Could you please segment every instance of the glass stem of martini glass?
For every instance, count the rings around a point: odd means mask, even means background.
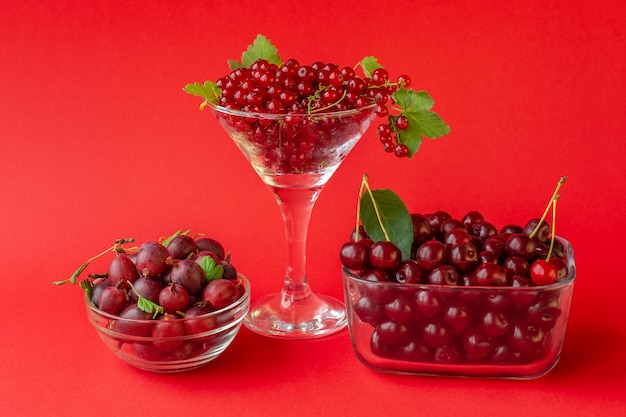
[[[308,298],[312,293],[306,277],[306,256],[308,227],[313,207],[322,188],[318,187],[310,188],[289,188],[271,187],[282,214],[284,222],[287,247],[287,262],[284,285],[281,294],[281,307],[288,308],[295,302]]]

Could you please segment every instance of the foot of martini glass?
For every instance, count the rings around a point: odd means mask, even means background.
[[[308,226],[313,207],[324,186],[350,151],[362,136],[375,116],[375,105],[352,110],[313,114],[273,114],[244,112],[211,105],[212,112],[270,190],[276,199],[284,220],[287,248],[287,264],[280,291],[254,299],[244,324],[252,331],[268,336],[299,339],[314,338],[332,334],[346,327],[347,320],[344,303],[328,296],[314,293],[310,288],[306,272],[306,250]]]

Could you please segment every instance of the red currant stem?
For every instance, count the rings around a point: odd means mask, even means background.
[[[363,184],[369,195],[372,202],[377,219],[383,233],[386,241],[391,241],[391,240],[387,231],[382,221],[379,209],[374,197],[371,189],[367,180],[367,176],[364,176],[363,183]]]
[[[550,244],[546,259],[546,261],[549,261],[551,257],[553,250],[556,232],[556,208],[557,202],[559,198],[558,194],[553,197],[552,204],[552,218],[551,233]]]
[[[310,110],[310,102],[309,105],[309,114],[312,114],[321,112],[325,110],[327,110],[335,106],[339,103],[345,98],[347,92],[344,88],[342,96],[334,102],[324,107],[322,107],[318,109]]]
[[[554,204],[555,198],[557,196],[560,189],[563,184],[567,179],[567,176],[562,176],[559,180],[551,198],[543,214],[540,219],[535,228],[529,236],[531,239],[535,236],[546,217],[552,205]]]

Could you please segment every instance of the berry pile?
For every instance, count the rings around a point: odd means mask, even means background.
[[[558,190],[564,181],[562,177],[543,217],[530,220],[524,225],[507,225],[498,229],[478,211],[471,211],[460,217],[454,217],[444,210],[426,214],[408,213],[413,235],[408,247],[408,257],[390,240],[372,240],[362,225],[354,228],[349,240],[339,249],[340,260],[345,269],[347,305],[359,322],[352,325],[352,332],[369,332],[369,352],[380,357],[411,362],[508,365],[536,363],[554,358],[560,346],[558,336],[563,334],[570,294],[568,285],[555,285],[572,279],[569,268],[573,261],[566,252],[566,245],[555,236],[554,222],[551,227],[545,220],[545,215],[552,207],[554,220]],[[364,186],[369,189],[364,177]]]
[[[282,61],[276,49],[266,37],[259,35],[243,54],[241,61],[229,60],[231,71],[214,82],[210,81],[188,84],[184,89],[187,93],[204,98],[201,108],[209,104],[231,110],[268,115],[325,115],[349,110],[369,109],[386,121],[379,124],[377,131],[384,150],[400,157],[411,157],[419,148],[424,136],[433,139],[446,135],[451,130],[440,117],[430,110],[434,103],[428,92],[410,89],[411,81],[409,75],[401,75],[393,79],[374,57],[366,57],[353,67],[318,61],[305,65],[294,58]],[[299,163],[304,164],[309,155],[320,149],[327,138],[328,126],[306,133],[315,124],[325,124],[350,123],[350,118],[342,119],[335,116],[305,119],[313,122],[306,126],[288,126],[283,129],[287,143],[298,151],[292,159],[282,158],[282,162]],[[280,129],[267,120],[248,127],[242,125],[240,131],[247,132],[250,139],[276,147],[275,140]],[[296,163],[293,172],[300,172],[302,167]],[[297,120],[286,117],[282,123],[290,124],[288,120]],[[267,157],[274,162],[275,154]],[[280,172],[289,172],[283,167]]]
[[[556,347],[553,342],[555,333],[560,331],[565,300],[560,298],[562,288],[547,290],[533,283],[531,269],[535,261],[545,259],[548,248],[549,227],[542,226],[542,231],[529,238],[529,232],[538,222],[532,219],[525,227],[510,225],[498,230],[477,212],[471,212],[457,220],[442,210],[426,215],[412,214],[415,228],[415,243],[411,258],[402,261],[399,249],[391,242],[372,242],[361,228],[340,250],[341,263],[360,279],[349,306],[362,322],[371,326],[370,352],[380,357],[413,362],[454,363],[488,363],[496,365],[509,365],[531,363],[548,358]],[[556,268],[558,280],[566,279],[569,273],[563,245],[557,239],[550,262]],[[493,292],[475,287],[494,287]]]
[[[408,156],[408,147],[396,140],[396,131],[409,129],[409,121],[407,117],[394,115],[389,118],[391,97],[400,88],[409,88],[410,78],[406,75],[399,76],[395,81],[391,80],[385,68],[375,68],[370,77],[358,75],[353,67],[340,67],[333,63],[315,62],[309,65],[302,65],[295,59],[290,59],[279,65],[273,64],[263,59],[258,59],[248,68],[237,68],[225,76],[217,80],[216,84],[221,90],[219,105],[226,108],[248,112],[278,114],[307,114],[326,113],[351,110],[374,106],[376,115],[387,119],[378,126],[378,134],[385,150],[401,157]]]
[[[170,238],[162,241],[148,241],[138,247],[126,248],[124,244],[129,243],[134,239],[121,239],[116,241],[112,248],[89,260],[68,280],[55,283],[75,282],[79,274],[95,259],[112,250],[115,254],[106,273],[94,274],[79,282],[90,302],[101,311],[115,317],[106,324],[107,328],[119,335],[127,335],[136,355],[144,359],[157,360],[183,359],[200,355],[221,341],[213,336],[191,341],[191,336],[198,336],[208,332],[212,334],[229,318],[209,314],[237,303],[245,292],[243,283],[220,242],[207,236],[192,237],[185,234],[176,234]],[[134,344],[138,337],[141,341]]]

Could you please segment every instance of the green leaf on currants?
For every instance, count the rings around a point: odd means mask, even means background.
[[[201,97],[205,99],[200,106],[201,110],[209,102],[214,104],[218,104],[221,96],[221,89],[217,85],[217,84],[211,81],[206,81],[203,83],[197,82],[186,85],[183,89],[187,93],[192,95]]]
[[[439,115],[431,110],[434,104],[432,97],[426,91],[417,91],[410,89],[401,88],[393,94],[393,98],[396,103],[402,110],[400,114],[406,116],[409,120],[409,127],[405,130],[398,130],[396,133],[398,142],[406,145],[408,149],[408,158],[412,157],[419,149],[424,137],[431,139],[435,139],[444,136],[450,132],[450,128]]]
[[[205,273],[206,278],[208,282],[218,279],[222,279],[224,270],[222,265],[216,263],[214,259],[210,256],[205,256],[200,260],[200,265]]]
[[[231,69],[236,69],[242,66],[248,69],[257,59],[263,59],[272,64],[281,65],[282,61],[280,57],[277,53],[277,48],[264,36],[259,33],[251,45],[249,45],[246,51],[242,53],[241,63],[229,59],[229,65]],[[238,65],[234,68],[233,65]]]
[[[364,58],[360,61],[360,65],[362,69],[365,76],[369,78],[375,70],[383,67],[378,62],[377,58],[372,56],[368,56]]]
[[[371,196],[369,192],[362,193],[360,204],[359,213],[361,221],[366,233],[375,241],[383,241],[388,239],[401,250],[403,259],[408,259],[410,258],[414,235],[412,219],[408,210],[404,203],[397,194],[387,188],[383,190],[371,190]]]

